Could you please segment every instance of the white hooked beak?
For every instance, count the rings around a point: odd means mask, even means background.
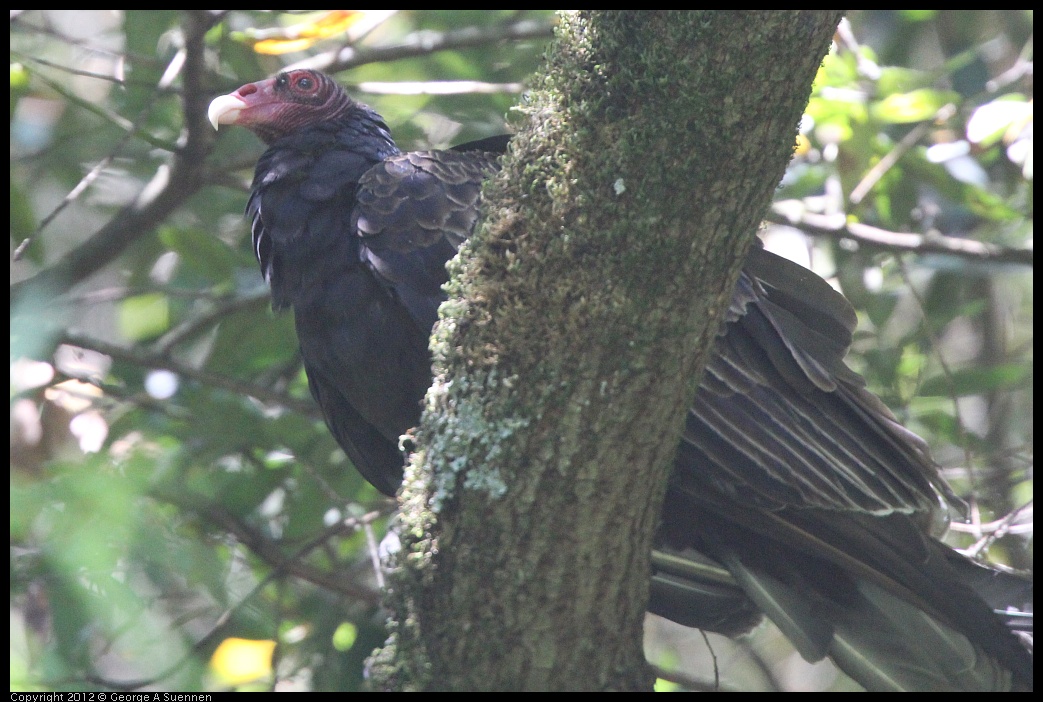
[[[220,124],[236,124],[240,113],[247,105],[245,101],[233,94],[226,94],[216,98],[210,103],[207,115],[209,120],[216,130],[218,129]]]

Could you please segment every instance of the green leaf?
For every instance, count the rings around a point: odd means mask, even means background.
[[[908,68],[888,66],[881,69],[880,77],[876,83],[877,94],[881,96],[888,96],[901,93],[905,93],[930,86],[932,82],[932,76],[923,71]]]
[[[346,651],[351,649],[354,645],[358,636],[358,627],[351,622],[343,622],[337,627],[332,638],[333,647],[340,651]]]
[[[159,240],[171,250],[178,253],[184,264],[211,281],[224,281],[230,277],[237,261],[235,252],[209,232],[198,228],[164,227],[159,233]]]
[[[16,246],[33,233],[36,227],[36,219],[31,199],[22,187],[21,188],[13,177],[10,183],[10,232],[12,244]],[[41,263],[43,250],[38,239],[25,252],[27,257],[35,263]]]
[[[138,341],[154,338],[168,329],[170,320],[169,299],[165,295],[158,293],[148,293],[128,298],[119,305],[119,327],[122,334],[129,340]]]
[[[908,92],[891,94],[871,107],[871,113],[876,120],[886,123],[907,123],[918,122],[932,119],[941,107],[947,104],[959,101],[959,94],[949,91],[940,91],[929,89],[918,89]]]
[[[1023,364],[1002,364],[984,368],[973,368],[954,372],[949,376],[941,375],[933,377],[924,382],[918,393],[927,396],[945,396],[954,395],[959,396],[976,395],[994,391],[1015,389],[1023,385],[1030,375],[1031,369]]]

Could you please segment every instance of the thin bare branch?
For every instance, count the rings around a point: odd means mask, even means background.
[[[840,239],[848,239],[867,247],[899,253],[928,254],[944,254],[981,262],[1010,264],[1032,266],[1034,252],[1030,249],[1014,249],[976,241],[938,234],[921,234],[889,231],[857,222],[848,222],[844,214],[826,215],[799,211],[785,203],[776,203],[767,219],[773,223],[790,225],[814,235],[822,235]]]
[[[93,350],[119,360],[137,365],[143,368],[167,370],[206,386],[220,389],[240,395],[252,397],[267,404],[278,405],[314,418],[321,416],[317,408],[312,402],[298,399],[262,386],[245,381],[197,369],[162,355],[146,353],[137,349],[124,347],[74,331],[65,330],[61,332],[58,342]]]
[[[377,63],[432,54],[439,51],[462,49],[504,41],[551,38],[553,31],[553,23],[544,21],[522,20],[492,27],[483,28],[473,27],[446,32],[417,32],[406,37],[401,43],[378,47],[360,47],[347,46],[310,57],[287,68],[310,68],[334,73],[370,63]]]
[[[162,165],[134,200],[84,242],[67,253],[51,266],[11,288],[12,298],[49,299],[62,293],[88,277],[107,264],[133,243],[150,232],[204,184],[204,162],[214,140],[205,118],[207,94],[203,86],[205,73],[204,56],[204,36],[213,19],[203,11],[185,12],[184,33],[185,38],[183,71],[185,126],[184,139],[175,152],[172,165]],[[174,71],[168,70],[164,80],[170,80]]]

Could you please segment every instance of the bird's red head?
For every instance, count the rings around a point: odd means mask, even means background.
[[[299,69],[278,74],[273,78],[244,85],[234,92],[214,99],[208,108],[208,116],[216,130],[220,124],[233,124],[249,128],[268,144],[302,127],[338,118],[358,106],[337,83],[325,74],[313,70]]]

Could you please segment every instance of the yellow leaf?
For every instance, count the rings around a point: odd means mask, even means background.
[[[236,686],[269,676],[272,672],[272,659],[276,642],[269,640],[252,640],[236,638],[227,638],[217,647],[210,661],[211,671],[221,682],[229,686]]]
[[[317,42],[327,38],[349,32],[348,41],[353,40],[389,17],[394,12],[386,11],[330,11],[314,15],[307,21],[281,28],[268,30],[256,30],[248,33],[247,37],[255,42],[253,48],[257,53],[275,55],[305,50]]]
[[[271,55],[279,55],[296,51],[302,51],[308,48],[316,42],[314,40],[306,39],[297,39],[293,40],[279,39],[278,40],[270,39],[257,42],[253,47],[256,53]]]

